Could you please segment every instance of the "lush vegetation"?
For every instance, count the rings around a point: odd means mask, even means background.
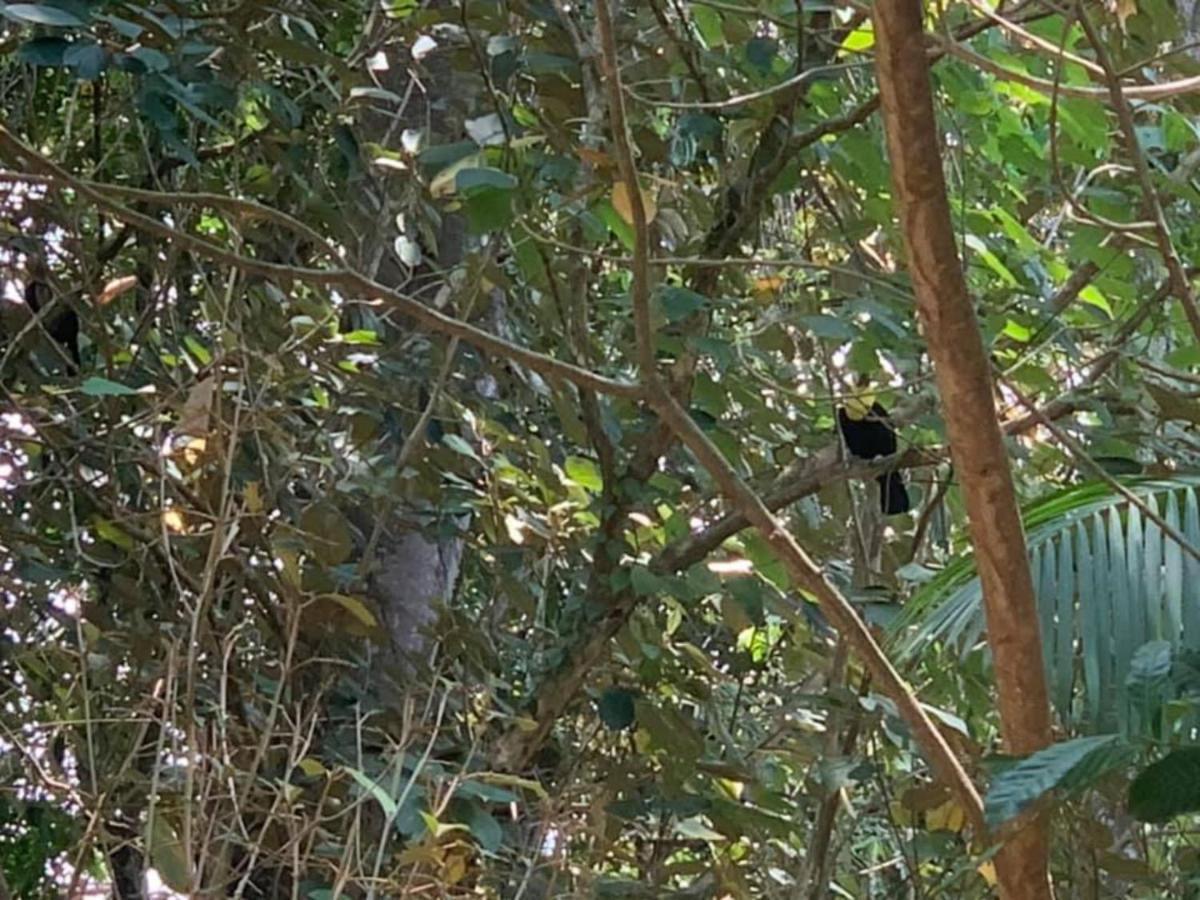
[[[0,2],[0,257],[4,295],[0,310],[0,897],[78,896],[87,887],[141,898],[147,872],[181,894],[260,897],[988,897],[995,891],[994,847],[932,769],[907,717],[727,489],[733,474],[749,484],[874,630],[981,791],[989,827],[1040,809],[1051,826],[1051,870],[1061,897],[1199,897],[1200,698],[1200,318],[1188,279],[1200,252],[1200,141],[1187,3],[929,5],[930,67],[957,243],[991,362],[1033,569],[1057,744],[1019,761],[1003,754],[980,590],[899,228],[878,100],[870,9],[786,0],[239,2]],[[891,411],[902,452],[889,460],[848,459],[837,436],[837,407],[866,393]],[[727,469],[684,446],[638,389],[640,330],[663,381]],[[874,477],[902,470],[913,512],[883,518]],[[615,58],[596,18],[611,7]],[[621,172],[633,153],[641,191]]]

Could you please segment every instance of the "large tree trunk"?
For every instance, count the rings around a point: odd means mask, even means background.
[[[1051,743],[1050,719],[1033,585],[1008,460],[994,404],[991,372],[958,257],[943,173],[926,56],[920,4],[914,0],[879,0],[873,8],[877,45],[877,69],[895,195],[920,318],[934,366],[954,464],[967,507],[971,537],[983,589],[989,641],[994,661],[1004,742],[1009,753],[1026,755]],[[1051,898],[1045,823],[1035,820],[1007,842],[996,859],[1002,896],[1015,900]]]

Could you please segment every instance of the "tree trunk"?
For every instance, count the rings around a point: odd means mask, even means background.
[[[375,548],[369,591],[378,606],[391,643],[390,655],[402,672],[410,673],[428,651],[428,629],[436,620],[436,606],[454,593],[464,546],[463,537],[429,537],[416,528],[402,505],[396,504],[382,524],[382,538]],[[469,92],[455,92],[455,71],[451,58],[454,46],[440,46],[422,60],[423,76],[418,90],[410,82],[407,44],[397,40],[381,48],[389,67],[378,73],[380,84],[398,97],[410,98],[397,116],[382,117],[368,107],[359,127],[365,139],[395,149],[405,129],[427,130],[426,143],[435,144],[462,139],[465,113],[459,100]],[[370,272],[383,284],[403,288],[406,283],[416,283],[432,297],[434,282],[464,259],[467,229],[460,213],[443,214],[437,233],[436,260],[411,272],[401,265],[392,246],[399,232],[394,224],[397,206],[387,192],[387,179],[381,179],[368,191],[361,208],[369,237],[358,252]],[[430,371],[427,383],[435,377]]]
[[[895,195],[920,318],[933,362],[954,464],[966,503],[971,538],[982,583],[989,641],[994,661],[1005,750],[1013,754],[1028,754],[1050,744],[1050,720],[1034,594],[1023,531],[998,418],[994,407],[991,371],[958,257],[943,173],[919,5],[915,0],[879,0],[873,8],[877,45],[877,70]],[[1034,821],[1007,842],[996,859],[1002,897],[1023,900],[1051,897],[1044,821]]]

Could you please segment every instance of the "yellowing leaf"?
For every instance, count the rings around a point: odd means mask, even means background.
[[[632,196],[627,185],[624,181],[616,181],[613,187],[611,202],[614,209],[624,222],[633,226]],[[641,191],[643,208],[647,224],[653,221],[657,212],[655,203],[651,195],[645,191]]]
[[[980,865],[976,870],[990,887],[995,887],[997,883],[997,877],[994,862],[988,861]]]
[[[362,599],[353,596],[338,594],[327,594],[325,598],[334,601],[344,608],[359,622],[369,628],[377,627],[377,621],[374,615]]]
[[[914,817],[910,810],[906,808],[902,802],[898,800],[892,800],[889,805],[892,819],[898,825],[906,827],[911,827],[913,823]]]
[[[461,881],[467,873],[467,859],[464,855],[458,854],[449,855],[442,869],[442,880],[446,883],[452,885]]]
[[[752,291],[757,296],[770,295],[776,293],[782,288],[785,283],[785,279],[780,276],[763,276],[755,279],[752,285]]]
[[[254,481],[247,484],[244,490],[243,494],[247,511],[253,514],[260,514],[263,510],[264,506],[261,491],[260,482]]]
[[[429,190],[432,197],[438,198],[455,194],[457,174],[462,170],[480,165],[483,158],[483,154],[477,153],[468,155],[442,170],[430,181]]]
[[[949,800],[941,805],[926,812],[926,827],[932,831],[943,831],[958,832],[962,830],[966,823],[965,813],[961,806],[954,800]]]
[[[541,799],[545,800],[550,797],[544,787],[537,781],[506,773],[487,771],[473,774],[473,778],[486,784],[529,790]]]
[[[321,762],[311,757],[306,757],[298,762],[298,766],[304,774],[310,777],[317,777],[327,774],[327,770]]]

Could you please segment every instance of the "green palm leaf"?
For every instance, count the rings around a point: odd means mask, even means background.
[[[1152,641],[1164,642],[1175,656],[1184,649],[1200,650],[1200,562],[1135,505],[1103,483],[1091,483],[1062,490],[1023,511],[1036,597],[1047,679],[1054,708],[1066,727],[1089,732],[1146,727],[1145,718],[1133,708],[1127,685],[1138,649]],[[985,626],[981,589],[969,547],[919,590],[890,628],[892,644],[901,661],[915,659],[932,643],[953,647],[963,654],[987,651],[981,640]],[[1200,476],[1180,476],[1169,479],[1131,479],[1122,483],[1193,547],[1200,547]]]

